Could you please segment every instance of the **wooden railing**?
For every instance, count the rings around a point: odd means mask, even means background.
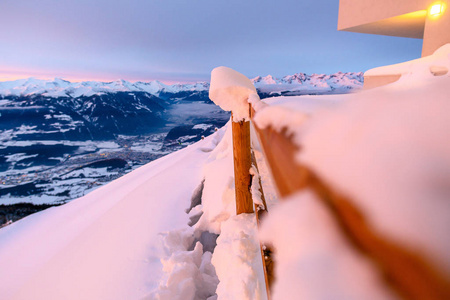
[[[281,200],[294,193],[304,190],[308,190],[314,193],[328,208],[348,242],[356,248],[376,266],[387,285],[403,298],[410,299],[450,299],[450,292],[448,278],[426,257],[383,235],[370,225],[365,216],[352,199],[339,193],[329,184],[321,178],[311,169],[299,163],[294,158],[295,154],[301,150],[287,133],[286,129],[279,131],[269,126],[265,129],[254,126],[263,149],[265,160],[269,167]],[[221,67],[219,74],[212,72],[211,89],[217,88],[215,81],[227,77],[228,85],[220,86],[220,96],[229,95],[231,101],[242,101],[242,90],[248,89],[247,99],[252,96],[248,117],[233,123],[233,140],[236,192],[236,207],[237,213],[252,213],[253,209],[250,191],[251,177],[249,173],[251,162],[250,135],[250,120],[259,112],[254,109],[261,105],[255,97],[256,90],[250,89],[251,82],[242,82],[244,75],[235,76],[237,72],[227,68]],[[219,102],[224,99],[217,99],[217,94],[210,93],[211,100]],[[270,268],[266,266],[267,277],[273,278]],[[263,263],[267,262],[264,258],[263,253]],[[241,112],[243,107],[238,108]],[[270,284],[270,280],[265,280]]]
[[[293,155],[299,150],[285,132],[277,132],[271,128],[263,129],[256,128],[261,144],[264,150],[266,161],[269,165],[281,199],[296,192],[306,189],[313,192],[327,207],[337,222],[348,241],[352,245],[367,257],[375,264],[388,285],[406,299],[450,299],[449,287],[448,282],[444,275],[439,272],[437,267],[432,265],[426,258],[402,245],[382,235],[369,225],[365,216],[352,199],[338,193],[328,184],[319,177],[309,168],[296,162]]]

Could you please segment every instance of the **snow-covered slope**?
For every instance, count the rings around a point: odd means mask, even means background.
[[[0,293],[2,299],[140,299],[156,288],[163,274],[160,258],[164,249],[160,244],[159,234],[173,230],[185,229],[186,233],[183,238],[188,245],[184,245],[181,241],[172,243],[172,247],[190,247],[194,240],[188,224],[190,218],[184,211],[189,207],[192,194],[202,181],[202,168],[219,139],[215,136],[197,144],[153,162],[115,181],[110,184],[64,206],[56,207],[30,216],[0,230]]]
[[[178,84],[168,85],[158,81],[144,82],[131,82],[123,80],[119,80],[111,82],[88,81],[84,82],[71,82],[58,78],[51,80],[44,80],[33,78],[12,81],[0,82],[0,96],[21,96],[40,95],[53,98],[60,97],[69,97],[74,98],[83,96],[88,97],[94,95],[100,95],[108,93],[123,92],[144,92],[158,96],[165,93],[179,93],[188,91],[191,92],[195,91],[200,92],[209,90],[209,83],[205,82],[201,82],[190,84]],[[309,75],[302,73],[286,76],[278,80],[270,75],[263,77],[257,77],[253,79],[254,85],[264,93],[294,91],[302,91],[331,92],[337,90],[343,91],[356,88],[361,88],[363,79],[362,73],[345,73],[340,72],[330,75]]]
[[[236,295],[243,293],[250,295],[247,299],[265,299],[263,274],[259,246],[256,236],[256,219],[252,216],[235,217],[234,190],[231,135],[231,126],[226,126],[204,140],[179,151],[152,162],[81,198],[75,200],[66,205],[51,208],[18,221],[0,230],[0,299],[149,299],[194,300],[215,299],[216,288],[220,299],[237,299]],[[217,236],[223,229],[227,233],[216,240]],[[230,266],[241,275],[231,273]],[[242,265],[247,271],[241,273]],[[240,239],[233,239],[235,233]]]
[[[353,205],[359,208],[369,225],[377,232],[413,252],[423,256],[441,273],[443,280],[450,278],[450,263],[448,230],[450,226],[450,191],[448,182],[450,178],[450,143],[447,138],[450,121],[448,114],[450,110],[450,43],[436,51],[434,55],[402,64],[382,68],[371,74],[384,70],[391,70],[403,75],[399,81],[392,84],[354,94],[335,96],[280,97],[267,100],[271,105],[258,112],[256,122],[260,127],[270,125],[280,130],[287,127],[299,149],[297,159],[303,164],[308,166],[329,185],[352,200]],[[376,274],[365,271],[357,261],[358,255],[351,253],[336,230],[337,225],[318,196],[304,190],[286,201],[270,214],[263,230],[265,239],[277,246],[277,282],[274,288],[274,299],[287,299],[294,294],[306,299],[394,299],[396,295],[386,294],[380,286],[365,284],[377,278]],[[433,73],[432,69],[447,70],[437,75]],[[317,108],[321,102],[327,107]]]
[[[28,217],[0,230],[0,295],[6,299],[222,299],[265,299],[260,264],[261,257],[255,237],[255,223],[251,215],[235,216],[232,143],[230,129],[228,125],[204,140],[140,168],[86,196]],[[447,139],[450,75],[435,76],[429,71],[430,61],[426,61],[392,85],[349,95],[282,97],[266,100],[270,105],[257,113],[263,120],[256,121],[279,128],[287,127],[301,147],[298,158],[335,188],[351,198],[367,218],[367,222],[383,235],[429,258],[448,277],[450,266],[448,230],[450,217],[448,178],[450,173],[450,145]],[[269,203],[269,214],[265,222],[262,237],[276,246],[276,281],[272,291],[274,300],[298,298],[314,299],[397,299],[397,295],[384,284],[375,266],[348,243],[326,207],[312,193],[302,192],[281,204],[277,204],[273,188],[263,175],[264,190]],[[449,53],[430,63],[450,69]],[[256,150],[259,167],[265,175],[267,168]]]

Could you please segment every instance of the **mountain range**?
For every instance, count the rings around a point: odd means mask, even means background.
[[[81,196],[95,188],[161,156],[187,146],[214,132],[229,120],[230,114],[222,110],[208,99],[209,83],[177,84],[168,85],[157,81],[132,83],[124,80],[109,82],[70,82],[62,79],[44,80],[30,78],[0,83],[0,205],[24,202],[39,204],[44,203],[61,203]],[[272,76],[257,77],[252,80],[262,98],[283,95],[347,93],[362,86],[363,73],[338,73],[330,75],[309,75],[299,73],[278,79]]]
[[[148,82],[131,82],[124,80],[120,80],[109,82],[88,81],[80,82],[72,82],[57,78],[53,80],[44,80],[31,78],[5,82],[0,82],[0,97],[15,97],[37,95],[54,98],[63,97],[75,98],[121,92],[141,92],[165,98],[164,95],[169,94],[176,94],[186,92],[201,92],[208,91],[209,87],[209,83],[205,82],[201,82],[185,84],[180,83],[169,85],[156,80]],[[348,72],[348,73],[339,72],[331,75],[319,74],[314,74],[310,75],[303,73],[298,73],[278,78],[269,75],[264,77],[259,76],[252,79],[258,90],[264,93],[303,92],[332,92],[336,90],[343,91],[361,87],[363,80],[363,73]]]

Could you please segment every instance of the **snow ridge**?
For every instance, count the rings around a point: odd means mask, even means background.
[[[200,82],[189,84],[180,83],[169,85],[156,80],[148,82],[131,82],[124,80],[118,80],[110,82],[91,81],[77,82],[71,82],[60,78],[56,78],[52,80],[45,80],[33,78],[29,78],[10,81],[0,82],[0,97],[15,96],[23,96],[40,95],[53,98],[62,97],[74,98],[85,96],[99,95],[118,92],[145,92],[157,96],[163,93],[176,93],[188,91],[193,92],[199,92],[208,91],[210,86],[209,82]],[[352,89],[362,87],[363,73],[345,73],[339,72],[331,75],[320,74],[322,75],[315,74],[309,75],[302,73],[298,73],[278,79],[270,75],[263,77],[259,76],[251,80],[259,91],[266,92],[273,92],[311,90],[323,91],[339,89]]]

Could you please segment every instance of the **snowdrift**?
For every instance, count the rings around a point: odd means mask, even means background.
[[[216,133],[185,149],[155,161],[77,200],[30,216],[0,230],[0,295],[6,299],[266,299],[255,222],[251,215],[235,215],[233,168],[230,125],[226,126]],[[339,191],[350,196],[363,211],[371,225],[390,238],[420,252],[433,261],[448,278],[450,274],[449,240],[447,232],[450,227],[449,179],[450,175],[450,142],[445,138],[450,127],[449,74],[437,76],[430,71],[429,64],[449,68],[450,55],[448,45],[440,50],[438,59],[429,58],[414,62],[414,68],[396,83],[383,87],[350,95],[326,96],[282,97],[269,100],[258,112],[256,122],[261,127],[287,128],[301,148],[296,159],[310,167]],[[273,299],[398,299],[397,295],[384,284],[373,264],[350,245],[339,230],[327,209],[311,193],[302,192],[279,205],[258,145],[254,144],[270,214],[263,224],[262,239],[276,247],[276,282],[273,288]]]

